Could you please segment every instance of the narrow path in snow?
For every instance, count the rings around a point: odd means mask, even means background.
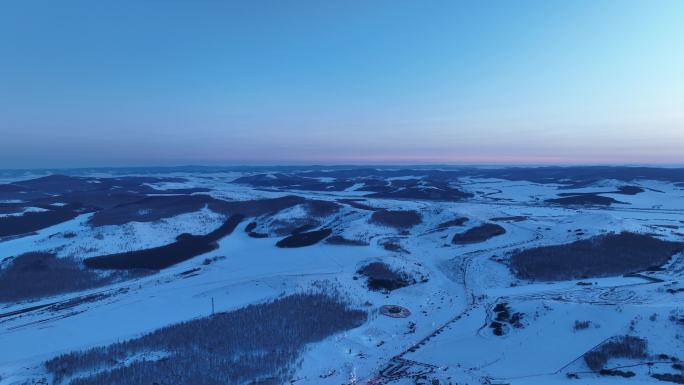
[[[375,385],[384,384],[404,378],[414,378],[434,373],[438,366],[406,359],[405,355],[416,351],[428,343],[432,339],[442,333],[445,329],[453,327],[455,323],[467,316],[478,307],[488,305],[481,301],[474,291],[472,285],[468,283],[469,269],[474,259],[487,256],[494,251],[522,246],[543,239],[542,233],[533,232],[534,236],[530,239],[468,252],[456,258],[460,259],[458,267],[461,271],[461,283],[467,298],[466,307],[445,322],[433,329],[425,336],[388,360],[387,364],[373,376],[361,383],[369,385]],[[510,224],[516,227],[524,228],[514,224]]]

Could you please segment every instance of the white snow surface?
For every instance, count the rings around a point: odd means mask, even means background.
[[[461,187],[477,196],[465,202],[441,202],[371,199],[363,203],[395,210],[418,210],[424,221],[406,232],[368,223],[371,212],[344,207],[341,212],[322,221],[345,238],[367,241],[369,246],[336,246],[323,243],[301,248],[285,249],[274,247],[279,237],[251,238],[243,231],[249,221],[243,221],[233,233],[219,241],[218,249],[147,276],[94,289],[25,302],[0,304],[0,385],[12,385],[47,375],[41,363],[59,354],[102,345],[137,336],[167,325],[210,315],[212,298],[218,311],[228,311],[310,288],[315,281],[329,280],[353,301],[352,305],[370,311],[369,320],[361,326],[308,346],[292,380],[294,384],[414,384],[417,375],[444,384],[575,384],[660,383],[649,375],[648,359],[610,360],[608,367],[629,367],[636,375],[630,379],[592,374],[581,356],[612,336],[628,334],[646,338],[650,355],[665,354],[684,359],[684,326],[675,321],[683,316],[684,293],[672,294],[666,290],[684,287],[684,256],[675,256],[664,270],[648,274],[657,280],[622,276],[558,282],[529,282],[517,279],[499,259],[518,249],[571,242],[608,232],[625,230],[657,234],[668,240],[684,241],[684,190],[669,183],[650,181],[633,182],[647,191],[634,196],[611,194],[615,199],[629,204],[609,207],[561,207],[542,202],[564,191],[555,186],[502,180],[463,178]],[[88,214],[29,235],[0,242],[0,257],[19,255],[30,251],[52,251],[60,257],[82,258],[159,246],[173,242],[179,233],[206,234],[221,225],[226,217],[206,209],[158,221],[92,228],[87,224]],[[231,183],[238,173],[186,177],[191,182],[160,185],[156,188],[211,187],[211,195],[220,199],[241,200],[285,196],[293,192],[263,191]],[[354,279],[357,270],[366,263],[379,260],[427,280],[387,293],[368,290],[363,279]],[[508,232],[483,243],[456,246],[450,242],[453,235],[496,217],[525,216],[526,220],[497,222]],[[503,336],[495,336],[489,326],[495,304],[503,302],[523,316],[520,328],[509,327]],[[14,316],[1,315],[30,307],[74,298],[94,293],[106,293],[110,296],[56,312],[37,310]],[[364,193],[355,186],[341,192],[295,192],[314,199],[362,198]],[[378,307],[389,304],[404,306],[412,312],[409,318],[392,318],[379,315]],[[573,192],[607,191],[625,183],[606,181]],[[308,214],[298,205],[273,217],[282,219],[303,218]],[[463,215],[469,219],[464,226],[437,230],[438,224]],[[654,373],[676,373],[669,365],[658,363],[649,368]],[[402,251],[388,251],[381,246],[388,240],[400,244]],[[590,321],[590,328],[574,331],[574,321]],[[198,273],[187,277],[178,274],[199,267]],[[225,256],[208,265],[202,261],[215,256]],[[581,380],[570,379],[567,373],[577,373]],[[577,285],[587,280],[591,285]]]

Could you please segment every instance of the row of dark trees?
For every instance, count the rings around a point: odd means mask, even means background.
[[[0,270],[0,302],[13,302],[68,292],[79,291],[99,286],[110,282],[115,276],[104,276],[92,271],[83,269],[78,261],[71,258],[58,258],[54,254],[42,252],[31,252],[15,257],[4,269]]]
[[[325,293],[305,293],[288,296],[267,303],[252,305],[238,310],[168,326],[138,338],[88,350],[69,353],[53,358],[45,363],[47,370],[54,375],[54,383],[61,383],[73,377],[70,385],[101,384],[190,384],[207,385],[245,382],[254,379],[283,383],[291,373],[302,350],[306,344],[319,341],[334,333],[360,326],[367,318],[367,312],[350,308],[340,296],[329,291]],[[163,352],[162,359],[126,361],[133,357],[148,352]]]
[[[642,234],[624,232],[603,235],[567,244],[541,247],[521,251],[512,255],[511,260],[511,268],[519,278],[550,281],[621,275],[659,266],[665,263],[675,254],[682,251],[684,247],[683,243],[666,241]]]
[[[647,340],[638,337],[625,335],[615,337],[605,342],[596,348],[584,354],[583,358],[590,369],[596,372],[601,371],[609,360],[613,358],[645,358],[647,355]]]

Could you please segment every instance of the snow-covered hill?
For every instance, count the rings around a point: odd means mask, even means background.
[[[173,348],[150,349],[60,376],[45,362],[64,354],[86,350],[144,336],[167,326],[233,312],[251,304],[269,304],[297,293],[333,293],[347,308],[362,311],[366,319],[305,340],[294,361],[283,360],[283,370],[269,379],[297,384],[568,384],[653,383],[683,380],[684,326],[684,188],[677,172],[640,172],[636,178],[629,170],[600,170],[593,174],[570,169],[563,175],[531,169],[527,177],[520,171],[334,169],[281,172],[277,170],[191,172],[170,174],[49,176],[27,181],[22,175],[0,186],[0,291],[0,368],[0,385],[87,382],[94,375],[144,362],[171,362]],[[657,243],[635,243],[624,250],[608,244],[600,253],[615,269],[601,270],[597,258],[572,268],[587,271],[567,280],[547,281],[513,270],[510,259],[524,250],[563,244],[572,260],[578,239],[599,248],[603,239],[625,232],[639,234]],[[90,258],[124,254],[129,258],[166,258],[169,254],[182,255],[158,269],[88,269]],[[505,233],[478,234],[477,241],[453,242],[484,224],[499,225]],[[265,327],[253,324],[229,325],[251,333],[286,333]],[[240,223],[214,242],[213,234],[232,218]],[[621,345],[627,335],[645,343],[637,352]],[[589,366],[588,353],[605,358],[600,368]],[[297,317],[335,317],[312,310]],[[627,271],[621,270],[626,258],[638,258]],[[666,261],[658,266],[640,265],[639,261]],[[296,247],[278,247],[287,236]],[[387,268],[363,269],[375,261]]]

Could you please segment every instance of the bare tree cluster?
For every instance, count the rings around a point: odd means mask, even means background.
[[[70,385],[103,384],[189,384],[208,385],[245,382],[257,380],[264,384],[275,384],[284,383],[294,368],[298,357],[307,343],[319,341],[334,333],[360,326],[367,318],[367,312],[350,308],[341,296],[335,295],[332,290],[321,293],[294,294],[268,303],[253,305],[234,311],[169,326],[138,338],[88,350],[69,353],[53,358],[45,363],[47,370],[53,374],[55,384],[71,379]],[[161,358],[148,360],[132,359],[145,352],[163,352]]]
[[[388,292],[416,283],[415,279],[405,272],[401,270],[394,269],[388,265],[382,262],[372,262],[360,268],[356,273],[366,277],[368,288],[375,291],[384,291]]]
[[[486,223],[479,226],[473,227],[462,233],[458,233],[453,236],[452,241],[455,244],[465,244],[480,243],[497,236],[503,235],[507,232],[502,226],[491,223]]]
[[[645,358],[647,355],[647,340],[633,336],[616,336],[592,350],[584,354],[583,358],[590,369],[596,372],[600,372],[611,358]]]
[[[374,211],[370,218],[369,222],[374,224],[401,229],[407,229],[419,224],[422,222],[422,218],[421,214],[414,210],[383,210]]]
[[[0,302],[10,302],[17,301],[69,292],[84,290],[105,284],[111,281],[113,277],[105,277],[81,267],[79,262],[70,258],[59,258],[52,254],[41,252],[32,252],[18,256],[11,261],[6,268],[0,271]]]

